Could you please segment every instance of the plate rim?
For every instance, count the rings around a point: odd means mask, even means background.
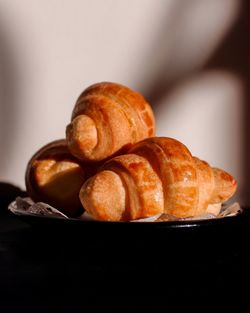
[[[194,220],[174,221],[145,221],[141,222],[119,221],[109,221],[87,220],[82,220],[78,218],[69,218],[67,219],[62,217],[50,216],[51,217],[41,215],[31,214],[24,215],[11,212],[12,215],[32,226],[40,224],[58,224],[65,225],[65,227],[73,225],[71,224],[88,225],[98,225],[101,227],[117,227],[118,224],[120,228],[121,227],[144,228],[166,228],[173,229],[196,228],[210,226],[230,224],[245,220],[250,217],[250,208],[242,208],[242,212],[234,216],[229,216],[218,218]],[[142,226],[138,226],[139,223]],[[123,226],[125,225],[131,225],[129,226]],[[131,226],[135,224],[136,226]]]

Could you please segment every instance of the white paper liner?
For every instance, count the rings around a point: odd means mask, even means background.
[[[136,220],[132,220],[129,222],[158,222],[175,221],[202,220],[209,219],[222,218],[236,215],[242,212],[242,209],[238,202],[228,205],[224,204],[220,206],[218,211],[218,206],[216,206],[216,210],[209,210],[209,213],[198,216],[186,218],[178,218],[175,216],[168,214],[160,214],[149,217]],[[28,198],[22,198],[18,197],[16,200],[11,203],[8,208],[13,214],[18,215],[40,216],[53,217],[67,219],[71,219],[64,214],[58,210],[47,204],[42,202],[35,203],[32,199]],[[85,221],[95,221],[94,217],[85,211],[78,219]]]
[[[39,202],[35,203],[32,199],[28,198],[23,198],[17,197],[16,200],[11,203],[8,207],[9,210],[13,213],[17,215],[29,215],[53,217],[63,218],[68,219],[68,217],[64,214],[58,210],[47,204],[42,202]]]

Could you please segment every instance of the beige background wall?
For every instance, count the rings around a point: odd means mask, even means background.
[[[141,92],[151,103],[156,114],[158,135],[172,136],[184,142],[194,154],[206,160],[213,165],[224,168],[234,174],[240,183],[240,197],[244,180],[242,163],[243,143],[243,83],[240,75],[222,67],[205,66],[219,47],[224,37],[229,34],[240,15],[240,1],[232,0],[109,0],[0,0],[0,181],[8,181],[24,188],[24,174],[27,161],[38,148],[50,141],[64,136],[65,126],[69,121],[74,102],[82,90],[91,84],[100,81],[115,81],[129,86]]]

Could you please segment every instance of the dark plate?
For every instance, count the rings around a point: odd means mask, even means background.
[[[82,244],[82,240],[84,240],[84,245],[93,245],[100,248],[103,243],[105,248],[109,245],[113,248],[117,249],[118,245],[122,250],[126,245],[130,250],[132,245],[136,249],[143,246],[162,247],[162,243],[170,245],[175,245],[177,241],[184,247],[186,242],[190,244],[201,242],[204,246],[206,240],[207,244],[213,243],[215,244],[220,243],[220,239],[229,242],[242,236],[242,231],[250,228],[250,211],[243,208],[242,212],[235,216],[220,218],[197,220],[171,221],[163,222],[114,222],[72,219],[68,219],[57,217],[27,214],[16,215],[19,213],[14,210],[13,215],[27,224],[31,226],[30,228],[33,233],[35,232],[42,241],[49,242],[55,239],[55,244],[59,241],[69,242],[70,246]]]
[[[209,219],[197,220],[175,221],[157,222],[117,222],[85,220],[75,219],[73,218],[67,219],[56,217],[52,217],[32,215],[14,215],[23,221],[33,226],[40,227],[71,228],[82,230],[86,229],[95,231],[99,229],[111,229],[115,230],[122,229],[123,231],[127,229],[132,230],[148,230],[150,231],[158,229],[162,230],[163,229],[167,231],[170,230],[183,229],[188,230],[208,228],[225,227],[229,227],[242,226],[250,222],[250,209],[243,209],[242,213],[235,216],[230,216],[222,218]]]
[[[42,261],[46,256],[49,260],[56,259],[59,264],[63,259],[65,264],[71,264],[78,271],[86,266],[94,267],[93,265],[105,267],[108,274],[112,268],[115,278],[119,269],[127,268],[126,276],[132,271],[137,278],[139,267],[141,275],[146,274],[146,278],[154,274],[154,266],[163,270],[167,278],[171,274],[174,281],[177,272],[181,280],[181,273],[190,272],[196,273],[197,267],[208,268],[218,271],[226,266],[230,268],[234,266],[234,258],[239,256],[242,260],[249,254],[250,216],[250,210],[246,209],[240,214],[236,216],[210,220],[169,222],[112,222],[84,221],[76,219],[66,219],[35,216],[18,216],[13,214],[13,217],[26,223],[27,227],[22,231],[6,235],[5,241],[12,240],[10,246],[17,246],[22,256],[28,260],[35,258]]]
[[[228,217],[217,219],[189,221],[153,222],[114,222],[84,221],[76,219],[70,219],[52,218],[36,216],[16,216],[21,220],[31,226],[30,230],[27,234],[28,239],[31,236],[36,243],[35,246],[40,248],[45,247],[54,251],[55,247],[63,245],[65,251],[71,251],[72,256],[80,252],[98,258],[106,256],[109,260],[119,257],[125,260],[134,256],[150,261],[155,258],[161,259],[167,255],[175,262],[180,262],[183,258],[186,260],[190,258],[194,259],[203,257],[211,259],[221,254],[226,255],[230,255],[241,246],[243,251],[247,251],[246,244],[250,231],[250,210],[246,209],[237,216]]]

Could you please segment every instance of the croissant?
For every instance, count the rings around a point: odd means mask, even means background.
[[[46,145],[34,154],[28,163],[25,174],[25,182],[28,195],[35,201],[43,201],[57,208],[67,215],[72,217],[80,215],[83,211],[79,198],[79,190],[86,179],[93,174],[95,169],[84,166],[74,157],[70,154],[65,140],[56,140]]]
[[[99,220],[122,221],[132,220],[151,216],[162,213],[170,214],[180,218],[197,216],[206,212],[213,207],[218,209],[221,203],[229,199],[235,193],[237,186],[237,182],[231,175],[220,169],[211,167],[208,163],[192,156],[190,152],[185,145],[175,139],[162,137],[155,137],[153,138],[148,138],[134,145],[126,155],[118,156],[106,162],[102,168],[97,174],[86,181],[80,191],[80,199],[86,211]]]
[[[66,128],[66,137],[69,149],[73,155],[82,160],[93,162],[104,160],[112,156],[126,152],[131,145],[145,138],[154,136],[155,132],[155,119],[151,108],[142,95],[126,87],[116,83],[106,82],[102,82],[93,85],[89,87],[79,96],[72,113],[71,123]]]

